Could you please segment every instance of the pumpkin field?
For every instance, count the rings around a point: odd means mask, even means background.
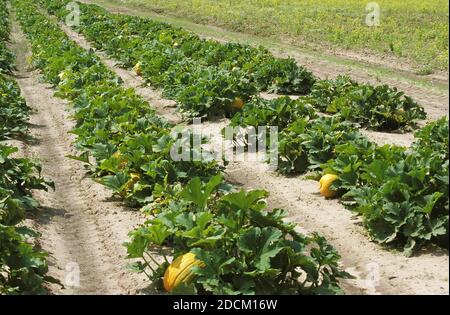
[[[0,0],[0,295],[33,294],[173,294],[214,295],[449,294],[449,144],[448,91],[426,84],[370,77],[327,64],[303,65],[300,57],[274,51],[270,46],[249,44],[201,34],[159,19],[135,14],[132,9],[117,10],[88,1],[50,0]],[[423,64],[441,70],[448,61],[448,57]],[[445,80],[439,79],[439,86],[448,85],[448,71]],[[419,64],[421,57],[410,53]]]

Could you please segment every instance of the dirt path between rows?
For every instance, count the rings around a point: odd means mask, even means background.
[[[35,139],[32,144],[23,144],[22,148],[26,156],[36,156],[43,164],[43,175],[56,183],[56,192],[34,192],[34,197],[40,202],[41,207],[32,220],[32,225],[42,234],[38,241],[40,246],[50,253],[49,266],[49,274],[66,284],[65,289],[53,284],[49,288],[51,294],[132,294],[139,293],[147,286],[142,277],[127,270],[126,250],[122,243],[128,240],[127,233],[144,220],[140,212],[127,210],[119,202],[110,200],[111,193],[98,184],[86,177],[82,163],[65,157],[76,153],[71,144],[75,137],[68,133],[74,125],[70,118],[66,102],[53,96],[53,90],[45,84],[41,83],[39,73],[29,69],[28,62],[30,50],[25,37],[14,19],[11,37],[12,50],[17,54],[17,70],[15,74],[26,101],[35,111],[32,115],[30,133]],[[77,270],[79,270],[79,286],[77,286]]]
[[[419,256],[408,258],[396,251],[385,249],[378,245],[369,241],[359,220],[336,200],[326,200],[318,195],[317,182],[299,177],[287,178],[268,171],[266,164],[261,162],[233,162],[226,167],[226,176],[229,181],[242,186],[247,189],[263,188],[271,193],[269,200],[270,207],[283,207],[290,212],[289,220],[298,224],[300,230],[305,233],[318,232],[326,237],[337,249],[343,257],[342,261],[345,268],[353,274],[358,276],[356,280],[348,281],[344,283],[347,293],[354,294],[362,293],[369,294],[449,294],[448,278],[449,268],[448,251],[432,246],[422,251]],[[115,62],[110,59],[102,52],[96,51],[97,55],[114,71],[124,80],[126,86],[138,88],[137,92],[154,106],[158,113],[175,121],[180,119],[171,101],[164,100],[159,92],[149,87],[139,89],[144,83],[143,79],[137,76],[132,72],[115,66]],[[211,135],[213,143],[221,140],[220,131],[229,122],[225,119],[217,122],[205,122],[202,126],[204,132]],[[412,134],[391,134],[366,132],[381,141],[410,142],[412,138]],[[87,49],[92,48],[82,35],[62,26],[68,35],[81,46]]]

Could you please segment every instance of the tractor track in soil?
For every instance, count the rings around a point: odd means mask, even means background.
[[[290,212],[288,220],[296,223],[302,232],[318,232],[326,237],[337,249],[342,257],[343,266],[358,277],[354,280],[346,281],[342,284],[349,294],[449,294],[448,279],[449,268],[448,251],[431,245],[415,256],[408,258],[398,251],[387,249],[370,241],[366,235],[359,219],[335,200],[326,200],[317,194],[317,182],[299,177],[285,177],[269,171],[264,163],[246,162],[231,162],[225,170],[226,179],[247,189],[263,188],[270,192],[269,203],[270,207],[283,207]],[[174,122],[181,122],[181,118],[176,111],[175,102],[161,98],[161,92],[147,86],[143,79],[131,71],[121,68],[103,52],[94,50],[101,60],[113,71],[124,80],[124,85],[133,88],[156,109],[157,113]],[[393,143],[401,145],[409,145],[413,139],[412,134],[378,133],[363,131],[372,139],[380,143]],[[219,141],[221,129],[227,125],[228,120],[224,119],[216,122],[203,122],[202,127],[204,132],[211,134],[212,142]],[[83,36],[65,26],[60,25],[69,37],[85,49],[93,48]],[[379,274],[379,281],[371,282],[366,280]]]

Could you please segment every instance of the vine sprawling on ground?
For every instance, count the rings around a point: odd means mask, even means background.
[[[398,243],[404,246],[405,252],[410,254],[415,247],[431,240],[448,247],[449,223],[449,159],[448,150],[449,140],[448,136],[449,124],[448,118],[444,117],[437,121],[430,123],[415,134],[415,141],[409,151],[405,148],[392,145],[379,146],[363,138],[336,146],[335,150],[336,158],[328,161],[322,167],[326,173],[334,173],[339,175],[339,179],[334,185],[346,192],[343,197],[348,207],[363,216],[364,223],[372,239],[382,244]]]

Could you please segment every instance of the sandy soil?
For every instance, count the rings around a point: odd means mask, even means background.
[[[271,194],[269,201],[270,207],[283,207],[290,212],[289,220],[297,223],[301,231],[307,233],[316,231],[327,237],[343,257],[343,267],[359,277],[355,280],[347,281],[343,284],[349,294],[449,294],[448,278],[449,268],[448,251],[431,246],[415,257],[407,258],[398,252],[386,249],[370,241],[366,235],[359,219],[346,209],[336,200],[326,200],[317,194],[317,182],[299,177],[284,177],[268,171],[266,163],[246,161],[230,163],[226,169],[227,180],[249,189],[260,188],[268,190]],[[167,111],[172,111],[172,115],[177,116],[174,107],[165,105],[165,101],[161,99],[157,100],[158,92],[150,88],[137,91],[154,106],[158,112],[163,114]],[[144,81],[131,72],[117,67],[102,53],[97,52],[101,57],[130,87],[142,85]],[[407,145],[412,139],[412,134],[393,134],[365,132],[381,143],[394,143]],[[203,131],[215,135],[212,142],[220,141],[219,131],[228,124],[227,119],[215,122],[207,122],[202,125]],[[91,47],[82,36],[66,29],[69,36],[86,48]]]
[[[112,200],[110,191],[86,177],[82,163],[65,157],[76,153],[72,146],[73,136],[68,133],[73,126],[66,102],[53,96],[53,90],[45,84],[41,83],[39,72],[28,69],[27,58],[30,51],[26,40],[17,23],[14,21],[11,42],[12,48],[17,56],[17,79],[27,103],[36,111],[31,117],[31,126],[30,131],[34,141],[21,145],[25,155],[38,157],[42,163],[44,176],[54,181],[56,185],[56,191],[45,192],[37,191],[33,194],[42,206],[29,222],[40,232],[39,245],[51,255],[49,260],[50,270],[49,274],[59,279],[66,284],[76,284],[76,278],[71,276],[79,268],[80,286],[67,286],[63,289],[55,284],[49,287],[51,294],[130,294],[140,293],[148,284],[142,277],[127,270],[126,250],[122,243],[128,240],[127,233],[144,220],[139,212],[124,208],[120,202]]]

